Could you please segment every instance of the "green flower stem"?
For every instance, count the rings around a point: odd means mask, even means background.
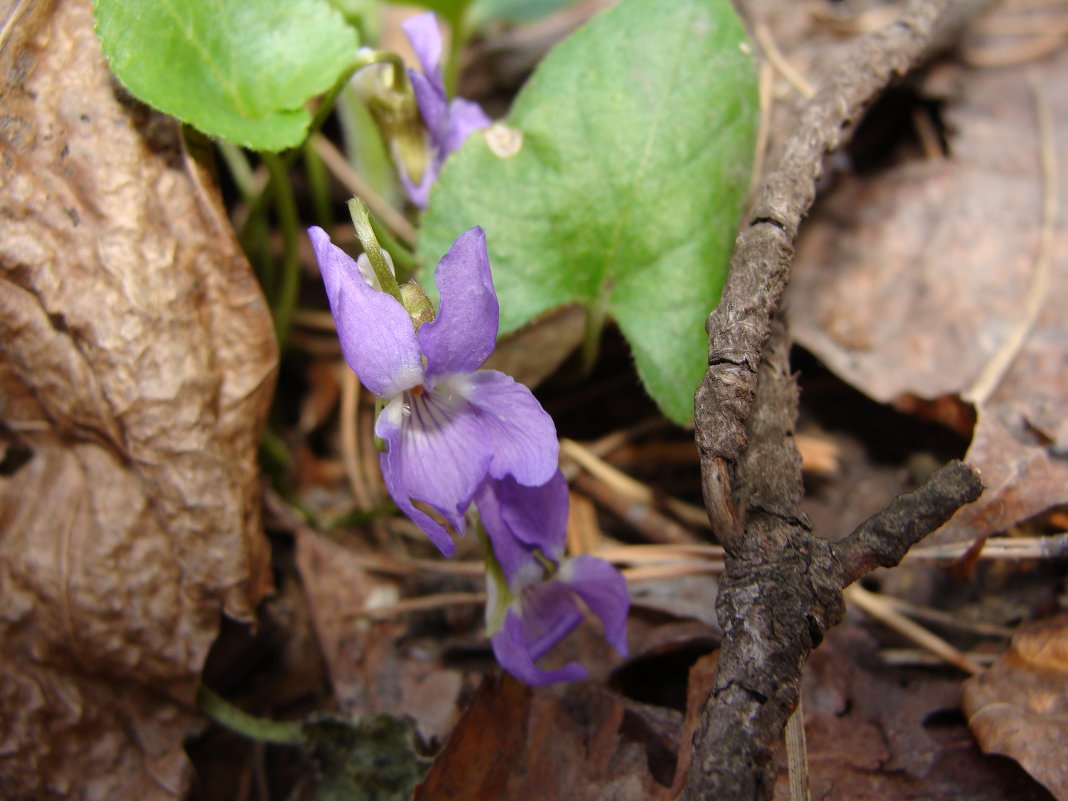
[[[386,251],[390,253],[397,271],[397,279],[399,284],[412,278],[417,270],[418,265],[413,252],[406,246],[393,237],[388,228],[380,223],[376,217],[371,217],[370,222],[374,232]]]
[[[244,201],[251,204],[260,191],[256,184],[255,174],[245,153],[240,147],[224,140],[218,140],[217,147]]]
[[[289,331],[292,315],[298,298],[300,278],[300,270],[298,248],[299,222],[296,203],[292,187],[289,181],[285,163],[279,155],[272,153],[260,154],[271,177],[271,185],[282,233],[283,247],[283,257],[280,284],[274,306],[274,313],[276,333],[280,347],[284,347]]]
[[[314,208],[314,213],[317,224],[325,230],[330,231],[333,225],[334,220],[327,172],[322,160],[309,137],[302,146],[305,171],[309,184],[309,188]]]
[[[496,602],[493,609],[487,608],[486,632],[488,637],[495,635],[502,627],[507,609],[514,598],[499,561],[496,556],[488,536],[477,516],[472,525],[479,543],[483,547],[487,589],[492,585],[496,590],[496,594],[490,594],[489,598],[495,598]]]
[[[274,427],[268,424],[265,428],[261,444],[264,458],[268,459],[273,464],[283,469],[287,469],[291,466],[293,459],[292,451]]]
[[[265,190],[253,195],[249,203],[247,215],[238,234],[242,249],[254,266],[265,294],[269,297],[273,297],[277,278],[274,260],[270,252],[269,243],[269,229],[264,199],[267,195]]]
[[[332,87],[323,98],[309,126],[307,138],[318,132],[332,111],[338,95],[348,83],[353,74],[358,70],[376,63],[387,63],[392,64],[391,81],[395,90],[404,91],[408,86],[408,80],[403,61],[398,54],[382,51],[361,49],[356,58],[342,73]]]
[[[216,143],[220,155],[246,206],[246,214],[237,234],[244,252],[254,266],[261,285],[269,295],[275,280],[274,264],[267,249],[268,230],[264,200],[265,189],[251,165],[246,152],[238,146],[219,139]]]
[[[270,743],[288,745],[300,745],[304,744],[303,727],[300,723],[277,722],[251,715],[232,705],[205,685],[201,684],[197,691],[197,704],[201,711],[208,717],[220,725],[251,739]]]
[[[387,441],[376,434],[374,436],[374,442],[376,449],[379,453],[386,453],[388,449]],[[386,404],[382,398],[375,396],[374,419],[376,422]]]
[[[393,81],[403,81],[402,85],[407,85],[407,76],[403,69],[398,69],[398,65],[402,65],[400,57],[395,54],[369,50],[360,53],[342,73],[320,103],[309,126],[305,142],[312,140],[332,112],[338,95],[348,84],[350,78],[357,70],[378,62],[386,62],[394,64]],[[267,192],[266,187],[264,192],[255,193],[248,197],[249,205],[248,215],[240,233],[241,242],[247,245],[252,232],[258,230],[256,222],[265,212]],[[287,150],[280,155],[272,153],[260,153],[271,174],[273,184],[277,170],[272,170],[267,158],[268,155],[281,162],[283,168],[290,168],[299,154],[305,152],[304,148],[298,147]],[[224,158],[230,165],[230,156],[224,148],[223,153]],[[238,176],[235,172],[235,179],[242,187]],[[228,146],[238,152],[232,144]]]
[[[398,283],[385,258],[371,225],[369,211],[366,204],[359,197],[353,197],[347,204],[359,240],[383,291],[393,296],[398,302],[402,302]]]
[[[358,94],[350,82],[338,97],[335,109],[335,116],[338,121],[341,133],[341,149],[353,173],[363,178],[363,182],[379,196],[381,200],[392,207],[398,196],[394,168],[378,129],[370,112],[360,99]],[[364,198],[376,216],[380,216],[366,194],[355,191],[346,185],[349,191]],[[390,224],[383,217],[383,223]]]

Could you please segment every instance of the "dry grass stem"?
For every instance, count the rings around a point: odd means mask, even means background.
[[[683,577],[705,575],[717,575],[723,572],[723,563],[703,562],[694,562],[687,564],[652,565],[640,567],[622,568],[621,572],[629,583],[669,580],[675,580]]]
[[[992,46],[988,45],[968,47],[964,49],[962,60],[969,66],[979,68],[993,68],[1011,66],[1030,62],[1046,57],[1060,48],[1068,37],[1061,34],[1046,34],[1035,36],[1024,41],[1007,45]]]
[[[359,447],[357,439],[358,406],[360,395],[360,386],[357,376],[343,364],[338,367],[341,373],[340,430],[342,459],[348,481],[359,509],[366,510],[372,508],[373,503],[369,489],[365,480],[366,474],[359,466]]]
[[[327,311],[319,311],[313,310],[299,309],[294,311],[292,319],[293,325],[318,331],[328,332],[335,335],[336,340],[336,325],[333,317],[331,313]]]
[[[417,233],[411,223],[358,175],[338,148],[321,134],[315,134],[313,138],[313,147],[329,170],[346,189],[364,200],[369,208],[404,244],[414,247],[417,240]]]
[[[962,399],[978,406],[984,405],[994,393],[1029,336],[1048,297],[1056,219],[1058,211],[1058,169],[1052,116],[1046,95],[1037,73],[1030,73],[1029,80],[1034,97],[1039,135],[1040,158],[1043,181],[1042,215],[1038,250],[1030,284],[1024,300],[1024,310],[1009,336],[982,371],[972,387],[961,395]]]
[[[987,637],[1008,638],[1012,636],[1015,631],[1011,628],[967,620],[954,613],[919,605],[888,595],[881,595],[891,607],[915,619]]]
[[[1068,557],[1068,533],[1061,533],[1053,536],[986,540],[981,551],[976,558],[987,560],[1015,560],[1054,559]],[[910,551],[902,562],[907,564],[954,561],[964,558],[974,546],[974,542],[962,542],[943,545],[918,547]]]
[[[762,49],[768,61],[776,70],[801,96],[807,100],[812,98],[816,92],[815,88],[798,72],[791,66],[777,46],[770,31],[763,22],[758,22],[754,30],[756,38]]]
[[[948,663],[969,674],[974,675],[982,671],[982,667],[941,638],[903,615],[883,596],[868,591],[855,583],[846,589],[844,594],[847,600],[872,617]]]
[[[606,462],[587,448],[572,440],[565,438],[561,440],[561,456],[572,460],[583,469],[629,501],[650,506],[661,505],[688,525],[699,526],[707,528],[709,524],[707,516],[704,510],[696,506],[674,498],[658,495],[648,486],[624,473]]]
[[[401,600],[395,603],[379,607],[359,609],[353,614],[358,617],[365,617],[377,620],[382,620],[406,614],[423,611],[429,611],[454,606],[481,605],[486,602],[486,593],[466,592],[436,594]]]
[[[785,741],[787,753],[788,771],[788,779],[791,801],[809,801],[810,797],[808,772],[807,747],[804,726],[804,714],[802,701],[799,697],[793,713],[788,720],[785,731]]]
[[[879,656],[883,663],[890,667],[938,667],[944,665],[944,660],[920,649],[898,648],[879,650]],[[966,657],[974,663],[986,667],[995,662],[999,656],[998,654],[969,652]]]
[[[695,535],[683,526],[660,513],[645,503],[628,499],[617,492],[611,487],[592,475],[583,473],[576,476],[573,482],[574,488],[588,497],[652,542],[672,544],[691,544],[699,541]]]

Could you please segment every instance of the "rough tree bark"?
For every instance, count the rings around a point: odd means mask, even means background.
[[[902,75],[939,41],[985,3],[947,0],[911,0],[898,21],[864,40],[807,107],[777,166],[770,173],[747,226],[739,236],[723,298],[708,319],[709,367],[696,396],[696,438],[701,460],[705,503],[713,528],[726,553],[726,570],[716,608],[724,633],[715,682],[696,733],[684,799],[769,799],[774,783],[772,756],[798,698],[802,664],[826,631],[840,621],[843,611],[842,589],[876,567],[896,565],[910,547],[947,520],[959,507],[976,499],[983,488],[976,472],[958,461],[943,467],[920,489],[896,500],[837,544],[814,536],[800,506],[802,491],[800,461],[793,439],[798,394],[788,366],[788,337],[784,319],[776,314],[788,277],[798,226],[812,203],[824,155],[839,147],[864,108],[896,76]]]

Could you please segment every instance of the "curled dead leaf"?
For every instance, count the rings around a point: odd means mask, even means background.
[[[1039,627],[1018,633],[1014,638],[1009,652],[985,672],[964,682],[963,707],[971,729],[983,750],[1013,758],[1060,801],[1068,800],[1068,699],[1068,617],[1062,616]]]
[[[261,530],[256,450],[273,388],[277,357],[269,311],[214,194],[181,141],[176,123],[148,111],[117,89],[100,53],[88,0],[13,5],[0,44],[4,113],[0,134],[0,419],[32,455],[0,476],[0,708],[0,782],[5,798],[171,798],[183,794],[189,776],[182,741],[197,723],[191,711],[194,689],[222,611],[245,620],[269,587],[266,543]]]

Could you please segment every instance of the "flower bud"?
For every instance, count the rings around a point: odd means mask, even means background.
[[[404,68],[390,61],[383,61],[369,66],[357,72],[353,79],[353,86],[368,109],[396,166],[414,186],[421,184],[431,164],[431,152],[425,126]]]
[[[417,331],[421,325],[434,319],[434,309],[429,299],[422,288],[413,281],[400,285],[400,293],[402,305],[408,313]]]

